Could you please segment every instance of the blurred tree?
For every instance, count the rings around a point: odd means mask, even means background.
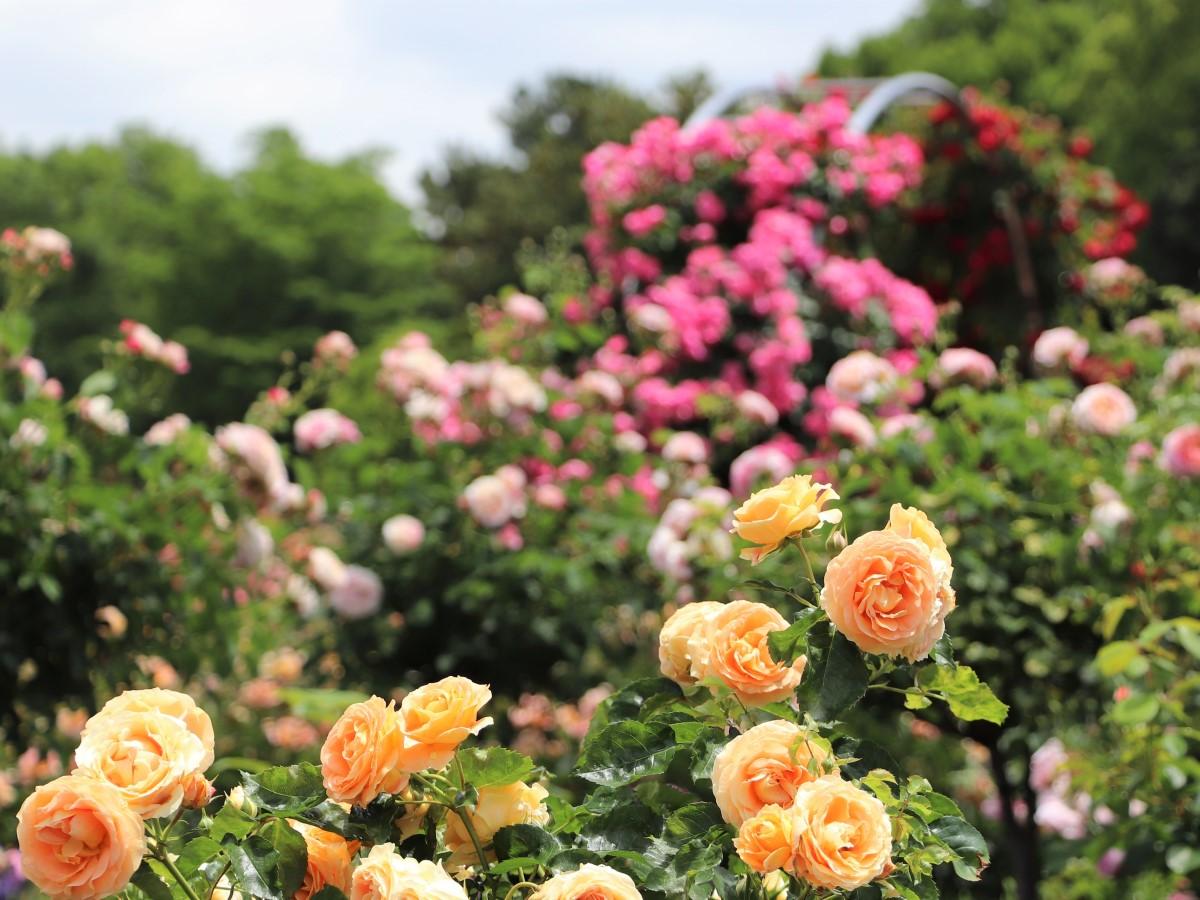
[[[1095,143],[1094,157],[1152,202],[1154,213],[1140,253],[1141,260],[1159,280],[1195,284],[1200,280],[1200,239],[1194,225],[1200,213],[1200,132],[1195,125],[1200,103],[1200,13],[1195,0],[926,0],[919,12],[888,34],[870,38],[846,53],[827,51],[820,63],[821,74],[833,76],[880,76],[911,70],[934,71],[960,84],[997,85],[1017,103],[1061,115],[1066,124],[1083,128]]]
[[[580,185],[582,156],[607,140],[625,141],[638,126],[655,115],[664,114],[683,119],[713,91],[707,75],[697,72],[671,78],[657,96],[641,97],[610,81],[565,75],[550,76],[538,87],[519,86],[500,118],[508,132],[512,152],[508,159],[492,159],[463,148],[450,148],[442,165],[425,173],[421,181],[430,228],[446,251],[442,271],[463,304],[474,303],[505,285],[519,282],[514,256],[525,241],[543,242],[554,229],[586,225],[587,207]]]
[[[401,319],[459,320],[435,274],[437,249],[413,227],[408,210],[392,197],[378,179],[379,153],[364,153],[332,164],[309,159],[291,133],[273,129],[256,136],[252,162],[228,178],[208,169],[189,148],[141,129],[130,129],[113,145],[96,144],[54,150],[44,155],[0,155],[0,224],[18,226],[33,223],[59,228],[72,238],[77,262],[75,271],[38,301],[38,353],[69,386],[91,370],[96,334],[115,334],[120,318],[135,318],[190,347],[193,372],[177,382],[175,404],[194,417],[214,424],[240,416],[250,398],[275,379],[281,353],[309,347],[322,332],[338,327],[362,342]]]

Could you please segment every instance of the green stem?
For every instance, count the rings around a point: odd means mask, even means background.
[[[536,889],[541,887],[537,884],[526,881],[521,881],[511,887],[504,896],[504,900],[511,900],[515,892],[525,889]]]
[[[485,872],[490,867],[481,841],[467,812],[455,806],[454,810],[464,824],[479,859],[482,871]],[[454,765],[458,773],[461,789],[465,791],[467,785],[464,771],[456,752],[453,758]]]
[[[162,842],[156,840],[152,853],[175,879],[190,900],[200,900],[198,895],[170,858],[165,846]]]
[[[815,577],[815,573],[810,558],[802,540],[797,540],[796,543],[800,550],[805,563],[808,579],[813,589],[815,598],[819,601],[820,589],[819,585]]]

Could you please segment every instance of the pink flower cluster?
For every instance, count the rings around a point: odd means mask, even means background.
[[[145,358],[158,363],[178,374],[185,374],[191,369],[187,350],[181,343],[163,339],[147,325],[126,318],[120,324],[120,331],[123,336],[123,341],[120,347],[121,352],[131,356]]]
[[[309,453],[314,451],[344,444],[356,443],[361,440],[362,435],[356,423],[333,408],[321,408],[306,412],[297,419],[294,425],[294,436],[297,449],[303,453]]]

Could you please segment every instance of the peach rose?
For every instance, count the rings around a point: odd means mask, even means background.
[[[531,900],[641,900],[642,896],[629,876],[605,865],[583,864],[578,870],[557,875],[546,882],[533,894]]]
[[[324,785],[332,800],[366,806],[381,793],[397,793],[407,786],[409,775],[401,765],[404,743],[399,714],[393,705],[378,697],[349,706],[329,732],[320,753]]]
[[[344,894],[350,893],[353,846],[339,835],[297,821],[289,821],[289,825],[304,838],[307,851],[307,868],[301,888],[293,895],[292,900],[307,900],[327,886],[333,886]]]
[[[689,651],[689,642],[695,632],[703,629],[705,621],[721,611],[723,605],[713,601],[700,601],[685,604],[663,624],[659,637],[659,654],[660,668],[663,675],[681,685],[695,684],[696,678],[692,672],[692,661]]]
[[[201,809],[207,806],[215,794],[215,787],[201,772],[193,772],[183,780],[183,796],[182,805],[189,809]]]
[[[17,834],[24,876],[50,897],[86,900],[111,896],[122,890],[140,865],[146,848],[142,821],[111,784],[75,774],[61,777],[36,789],[24,802],[17,815]]]
[[[791,810],[771,803],[742,823],[734,840],[734,846],[740,858],[756,873],[765,874],[782,869],[791,872],[795,872],[795,820]]]
[[[401,703],[399,717],[404,736],[403,749],[403,765],[411,772],[443,768],[450,760],[458,746],[469,737],[478,733],[493,722],[492,717],[478,718],[479,711],[492,697],[490,689],[459,676],[451,676],[421,687],[408,694]]]
[[[692,674],[699,680],[714,678],[723,683],[747,706],[760,706],[789,698],[800,682],[807,660],[802,656],[789,666],[776,662],[770,655],[767,640],[771,632],[787,629],[788,624],[777,611],[761,603],[739,600],[726,604],[693,633],[687,649],[692,661]]]
[[[376,844],[353,872],[349,900],[467,900],[467,894],[464,888],[448,875],[441,865],[427,860],[417,860],[400,856],[392,843]]]
[[[726,822],[737,827],[768,805],[790,806],[793,798],[800,785],[816,779],[828,771],[822,766],[829,753],[822,747],[808,738],[806,730],[784,719],[759,724],[731,740],[716,757],[712,774],[714,796]]]
[[[128,712],[95,716],[85,728],[75,758],[81,774],[110,784],[117,789],[132,810],[145,819],[172,815],[179,809],[191,784],[191,776],[201,773],[206,751],[199,738],[189,730],[180,719],[156,711]]]
[[[874,796],[837,776],[830,775],[802,785],[797,792],[792,810],[795,841],[794,854],[795,868],[792,874],[818,887],[829,889],[852,890],[865,885],[884,874],[891,867],[892,827],[884,805]]]
[[[873,403],[885,398],[894,390],[899,376],[892,363],[867,350],[857,350],[838,360],[831,366],[826,379],[826,387],[835,398],[852,403]]]
[[[955,606],[954,592],[929,546],[916,537],[909,538],[889,530],[867,532],[843,549],[828,566],[820,602],[836,628],[864,652],[903,657],[911,662],[924,658],[944,631],[944,619]],[[905,522],[910,527],[916,519]]]
[[[816,528],[827,522],[836,523],[841,520],[841,510],[822,510],[827,501],[840,499],[830,484],[814,483],[809,475],[792,475],[772,487],[752,494],[734,513],[734,526],[732,531],[745,540],[758,546],[741,550],[741,557],[756,565],[769,555],[779,549],[785,540]]]
[[[898,503],[891,506],[888,524],[884,530],[919,541],[927,547],[937,569],[948,578],[952,575],[952,562],[946,543],[940,532],[924,512],[914,507],[905,507]]]
[[[159,712],[178,719],[199,739],[206,752],[199,770],[205,770],[212,765],[214,758],[214,731],[210,716],[188,695],[180,692],[158,688],[136,690],[128,690],[108,701],[105,705],[87,724],[95,723],[106,716],[129,712]]]
[[[1107,436],[1117,435],[1134,422],[1137,416],[1137,410],[1131,398],[1120,387],[1107,383],[1098,383],[1085,388],[1074,400],[1071,407],[1072,418],[1079,427],[1086,431]]]
[[[543,825],[549,823],[549,812],[543,801],[549,794],[541,785],[516,782],[508,785],[484,787],[478,790],[478,798],[474,808],[465,812],[482,845],[488,846],[499,829],[509,825],[524,824]],[[460,812],[452,812],[447,815],[444,841],[451,854],[447,862],[448,871],[455,872],[479,863],[478,856]],[[494,854],[487,852],[488,860],[494,859]]]

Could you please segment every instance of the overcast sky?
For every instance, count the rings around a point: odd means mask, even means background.
[[[36,0],[0,0],[0,54],[6,82],[0,107],[0,145],[9,150],[112,137],[122,124],[145,123],[196,146],[207,160],[226,170],[243,160],[248,132],[268,124],[286,124],[298,132],[309,151],[329,158],[372,146],[393,151],[384,175],[400,195],[413,199],[415,175],[452,142],[499,152],[505,143],[495,116],[515,86],[556,70],[609,75],[638,88],[651,89],[671,74],[704,66],[720,88],[808,72],[826,44],[844,46],[861,36],[888,28],[914,9],[917,0],[721,0],[424,0]]]

